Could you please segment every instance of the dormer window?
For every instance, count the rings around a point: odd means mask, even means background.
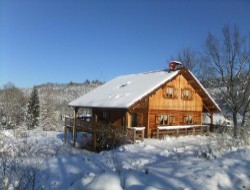
[[[118,88],[123,88],[132,83],[133,82],[129,81],[124,83],[123,83],[118,86]]]
[[[122,88],[128,85],[127,84],[127,83],[120,85],[120,88]]]

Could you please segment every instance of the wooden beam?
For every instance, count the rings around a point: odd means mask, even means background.
[[[97,137],[96,136],[96,132],[95,131],[97,130],[94,129],[93,133],[92,134],[92,150],[95,151],[96,151],[96,143]],[[96,114],[94,114],[94,128],[97,128],[96,127],[98,120],[98,115]]]
[[[209,98],[207,97],[201,97],[202,100],[209,100]]]
[[[210,120],[211,118],[210,123],[211,124],[213,124],[213,112],[210,112]]]
[[[98,120],[98,115],[96,114],[94,114],[94,123],[97,124]]]
[[[206,106],[211,109],[212,107],[212,109],[216,107],[214,106]]]
[[[76,143],[76,133],[77,121],[77,117],[79,108],[77,107],[75,107],[74,110],[74,119],[73,134],[73,147],[75,147]]]
[[[136,130],[134,128],[133,133],[133,143],[135,143],[136,139]]]
[[[213,131],[214,130],[214,125],[213,125],[213,112],[210,112],[210,118],[211,120],[210,120],[210,129]],[[209,130],[208,130],[209,131]],[[208,133],[209,133],[209,132]]]
[[[127,111],[126,114],[126,124],[127,128],[131,127],[131,115],[129,111]]]
[[[203,104],[203,105],[208,112],[210,112],[210,110],[207,106]]]
[[[66,144],[67,143],[68,135],[68,130],[66,124],[64,127],[64,143]]]
[[[149,129],[150,117],[150,102],[151,98],[149,97],[148,98],[147,114],[147,123],[145,127],[145,137],[148,138],[150,137]]]
[[[195,83],[197,81],[193,80],[187,80],[188,83]]]
[[[122,120],[123,131],[126,131],[127,126],[126,125],[126,111],[124,115],[123,113]]]

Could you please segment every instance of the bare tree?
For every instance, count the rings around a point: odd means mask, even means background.
[[[25,114],[27,99],[24,95],[22,91],[16,87],[11,83],[7,83],[1,91],[0,89],[0,108],[1,124],[5,127],[14,127],[19,125],[23,123]]]
[[[208,33],[205,45],[206,62],[209,66],[210,70],[213,74],[215,78],[219,78],[221,87],[219,90],[219,94],[222,99],[226,102],[228,108],[232,113],[233,120],[236,132],[238,124],[240,114],[242,118],[241,126],[244,126],[246,118],[247,111],[250,103],[250,56],[249,37],[246,35],[241,35],[238,27],[236,26],[233,28],[227,25],[222,28],[222,39],[216,38],[212,33]]]
[[[181,62],[183,65],[184,66],[186,67],[194,73],[197,74],[200,69],[199,64],[200,66],[200,57],[199,53],[189,47],[187,48],[185,48],[179,51],[177,56],[177,60]]]
[[[181,62],[183,67],[184,66],[188,68],[188,69],[192,71],[193,74],[195,75],[202,81],[203,85],[206,85],[207,83],[207,79],[211,79],[215,76],[212,75],[213,71],[211,69],[208,65],[206,60],[202,54],[201,52],[195,50],[190,47],[186,47],[186,48],[181,49],[175,57],[174,59],[175,59]]]

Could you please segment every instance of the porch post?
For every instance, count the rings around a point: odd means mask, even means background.
[[[96,134],[96,130],[98,119],[98,118],[97,114],[94,114],[94,124],[93,128],[94,128],[93,132],[92,141],[93,145],[92,143],[93,147],[92,146],[94,152],[95,150],[96,152],[96,139],[97,141]]]
[[[214,129],[214,127],[213,122],[214,124],[213,119],[213,112],[210,112],[210,128],[211,126],[210,131],[213,131]],[[209,131],[209,130],[208,129],[208,131]]]
[[[76,134],[77,120],[77,116],[79,108],[77,107],[75,107],[74,110],[74,118],[73,133],[73,147],[75,147],[76,143]]]
[[[67,143],[68,131],[66,124],[65,123],[64,130],[64,143],[66,144]]]
[[[126,113],[126,128],[130,128],[131,126],[131,116],[128,110]]]

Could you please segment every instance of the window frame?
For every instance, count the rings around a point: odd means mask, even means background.
[[[188,88],[183,88],[181,94],[182,99],[185,100],[193,100],[193,93],[192,89]]]
[[[173,86],[166,86],[163,90],[163,97],[165,98],[174,99],[178,97],[177,94],[177,88],[176,88]],[[173,93],[170,92],[171,90],[172,92]]]
[[[161,115],[157,115],[156,117],[158,121],[156,124],[157,125],[162,126],[169,125],[169,115],[167,114],[159,114]]]
[[[186,114],[188,115],[184,115],[183,119],[183,123],[187,125],[193,125],[194,123],[194,116],[191,114]]]

